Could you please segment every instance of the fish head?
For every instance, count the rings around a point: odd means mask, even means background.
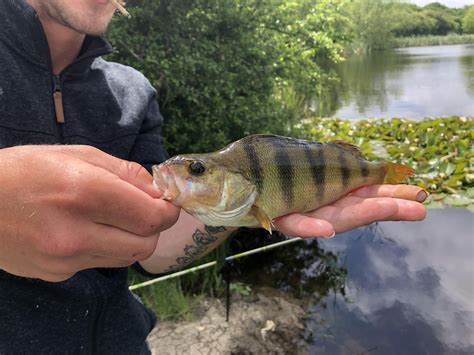
[[[179,206],[184,206],[190,203],[194,200],[198,200],[203,204],[212,205],[218,202],[219,193],[222,189],[224,182],[224,172],[209,161],[201,157],[189,155],[182,155],[171,158],[159,165],[153,167],[154,185],[163,192],[162,198]]]
[[[182,155],[174,157],[158,165],[153,166],[154,185],[163,193],[162,198],[184,209],[210,225],[222,225],[226,222],[224,218],[235,219],[248,212],[256,196],[255,187],[240,174],[212,158],[212,154],[203,154],[199,155]],[[209,215],[215,215],[214,221],[209,220]],[[204,221],[202,216],[207,216],[208,220]]]

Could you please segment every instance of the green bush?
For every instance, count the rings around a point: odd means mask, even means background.
[[[188,1],[154,0],[133,0],[127,3],[133,18],[115,20],[111,27],[108,36],[117,50],[112,59],[135,67],[146,75],[157,90],[159,102],[166,121],[164,132],[167,147],[171,154],[195,151],[207,151],[216,149],[247,134],[269,132],[287,134],[296,116],[292,108],[281,103],[280,96],[289,90],[298,95],[316,92],[336,77],[331,66],[342,59],[342,52],[346,39],[340,8],[343,0],[311,0],[306,2],[275,0],[192,0]]]
[[[471,6],[463,18],[462,24],[463,32],[469,34],[474,34],[474,6]]]

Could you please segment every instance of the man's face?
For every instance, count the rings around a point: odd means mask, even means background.
[[[97,35],[104,33],[114,13],[115,8],[109,0],[26,0],[44,15],[57,22],[82,34]]]

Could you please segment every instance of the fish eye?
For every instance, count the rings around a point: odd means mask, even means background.
[[[200,161],[193,161],[189,166],[189,171],[192,175],[197,176],[202,175],[205,171],[206,170],[204,164]]]

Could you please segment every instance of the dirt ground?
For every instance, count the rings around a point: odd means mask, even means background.
[[[171,322],[160,322],[149,336],[148,341],[153,354],[159,355],[190,354],[194,355],[219,354],[307,354],[307,346],[303,339],[305,310],[295,302],[273,295],[264,295],[259,293],[251,296],[232,295],[229,322],[225,320],[226,315],[225,302],[217,299],[207,299],[201,303],[191,321]]]

